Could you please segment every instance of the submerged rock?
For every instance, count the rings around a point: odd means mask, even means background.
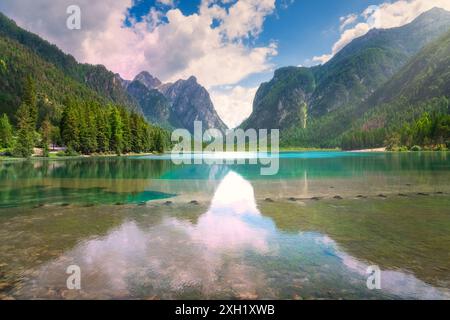
[[[429,194],[427,193],[420,192],[418,193],[417,194],[417,195],[424,196],[429,196]]]
[[[199,205],[199,202],[196,200],[192,200],[191,202],[190,200],[190,204],[195,205]]]
[[[378,197],[383,198],[387,198],[387,196],[383,194],[379,194]]]
[[[268,202],[272,202],[270,203],[276,202],[274,200],[270,198],[266,198],[265,201]]]
[[[342,200],[343,198],[341,196],[337,195],[333,197],[334,199],[338,200]]]

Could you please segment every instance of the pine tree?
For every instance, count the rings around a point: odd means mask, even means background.
[[[30,109],[28,105],[22,104],[19,108],[17,112],[17,141],[14,150],[14,155],[20,157],[29,158],[33,154],[34,140],[34,128],[31,126],[32,122],[30,114]]]
[[[116,107],[112,107],[110,111],[110,115],[109,120],[111,128],[111,130],[110,149],[116,153],[117,155],[121,155],[123,151],[123,126],[121,116],[119,111]]]
[[[130,152],[132,148],[131,127],[131,122],[129,112],[122,108],[120,113],[122,121],[122,135],[123,139],[122,146],[123,152],[128,153]]]
[[[60,130],[61,129],[57,126],[52,126],[51,136],[51,140],[52,148],[53,148],[58,145],[59,146],[63,144],[61,137]]]
[[[97,133],[96,122],[95,117],[93,113],[86,109],[82,109],[80,113],[79,123],[80,133],[80,151],[84,154],[89,154],[93,153],[97,151]]]
[[[140,118],[136,113],[132,113],[130,121],[132,141],[131,140],[132,150],[133,152],[138,153],[142,152],[145,150],[144,141],[144,127]]]
[[[60,129],[63,142],[69,151],[79,151],[80,145],[80,137],[79,122],[79,118],[77,114],[75,105],[70,101],[65,107],[63,112]]]
[[[109,125],[108,120],[105,115],[105,112],[98,110],[97,111],[96,121],[97,133],[97,148],[99,152],[108,152],[110,149],[110,145],[109,143],[111,134]]]
[[[26,105],[28,106],[30,115],[30,121],[34,131],[35,128],[36,130],[36,126],[38,118],[38,110],[36,92],[35,83],[31,76],[29,75],[26,79],[24,89],[24,96],[23,100]]]
[[[13,129],[11,124],[10,124],[8,116],[6,114],[2,114],[4,115],[0,118],[0,147],[3,148],[11,148],[13,144]]]
[[[52,129],[52,125],[48,117],[43,121],[41,128],[42,143],[43,149],[43,156],[48,158],[49,154],[49,145],[51,142]]]
[[[155,151],[159,153],[163,153],[165,148],[164,145],[164,141],[163,136],[161,130],[157,129],[156,128],[153,137],[153,147]]]

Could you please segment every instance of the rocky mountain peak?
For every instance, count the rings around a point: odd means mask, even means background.
[[[185,80],[179,80],[173,83],[167,83],[163,84],[159,79],[144,71],[136,76],[133,82],[128,85],[128,93],[140,103],[144,113],[151,122],[156,123],[162,122],[167,123],[174,128],[185,128],[192,131],[194,126],[194,121],[202,121],[204,129],[215,128],[223,131],[228,129],[218,115],[211,100],[208,90],[199,84],[196,77],[192,76]]]
[[[153,89],[157,88],[162,85],[162,82],[157,78],[153,76],[148,72],[146,71],[144,71],[140,73],[135,77],[134,81],[138,81],[142,83],[149,89]]]

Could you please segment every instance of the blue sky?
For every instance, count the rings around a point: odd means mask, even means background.
[[[126,79],[132,79],[137,73],[146,70],[166,83],[195,76],[200,84],[207,88],[218,113],[227,124],[233,128],[250,115],[254,96],[260,83],[271,79],[275,69],[286,66],[309,66],[326,62],[352,40],[365,34],[372,28],[390,28],[400,26],[410,22],[420,14],[434,7],[439,7],[450,10],[450,0],[103,0],[99,1],[85,0],[0,0],[0,11],[12,18],[21,26],[43,37],[74,56],[78,61],[94,64],[102,64]],[[66,27],[67,7],[75,3],[80,7],[82,30],[70,30]]]
[[[356,12],[362,12],[371,5],[376,5],[389,1],[377,0],[317,0],[313,1],[301,0],[281,0],[276,2],[276,8],[273,13],[267,16],[263,25],[263,30],[258,36],[250,40],[248,45],[263,46],[274,41],[278,44],[278,54],[270,59],[275,68],[294,65],[310,66],[319,63],[312,61],[312,57],[327,53],[340,36],[340,18]],[[175,0],[172,5],[166,5],[156,0],[136,0],[128,12],[129,17],[140,21],[154,8],[166,12],[176,7],[182,11],[184,15],[199,14],[200,0]],[[253,86],[270,79],[273,74],[273,69],[266,72],[250,75],[238,83],[244,86]],[[231,4],[223,4],[229,7]]]

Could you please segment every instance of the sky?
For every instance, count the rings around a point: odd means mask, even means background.
[[[213,0],[14,0],[0,0],[0,11],[16,21],[18,25],[45,38],[84,63],[101,64],[126,79],[131,79],[144,69],[166,83],[195,76],[200,84],[208,89],[217,111],[223,120],[232,128],[251,114],[253,98],[260,84],[271,79],[275,69],[287,66],[309,66],[326,63],[336,53],[352,40],[363,35],[373,28],[388,28],[400,26],[410,22],[420,14],[434,7],[439,7],[450,10],[450,0]],[[67,7],[77,4],[81,10],[81,30],[71,30],[67,28]]]

